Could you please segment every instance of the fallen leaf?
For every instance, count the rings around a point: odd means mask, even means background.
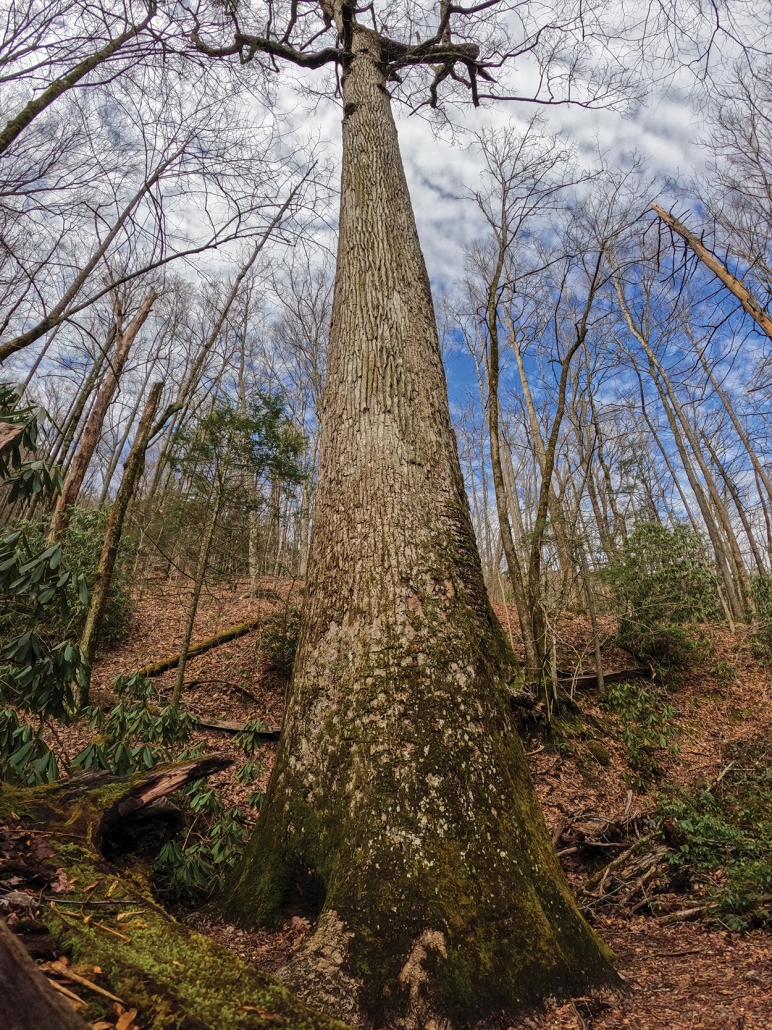
[[[115,880],[108,889],[106,893],[107,898],[111,897],[115,889],[118,885],[119,881]]]
[[[73,889],[68,879],[64,868],[60,868],[56,870],[54,878],[50,881],[50,890],[56,894],[61,894],[69,892]]]
[[[129,1030],[137,1013],[137,1009],[131,1009],[120,1015],[115,1027],[115,1030]]]
[[[117,914],[117,921],[120,922],[125,920],[133,916],[141,914],[141,909],[136,911],[124,912]]]

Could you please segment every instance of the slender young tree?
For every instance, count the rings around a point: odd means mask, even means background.
[[[150,313],[157,296],[155,289],[151,287],[128,325],[124,327],[124,312],[121,298],[114,296],[116,345],[105,381],[98,392],[94,405],[90,414],[79,446],[70,466],[52,516],[48,539],[52,544],[60,537],[67,524],[67,509],[75,503],[97,446],[107,410],[120,384],[120,380],[133,342]]]
[[[87,664],[88,668],[76,691],[76,701],[81,708],[88,704],[91,669],[106,608],[127,512],[144,468],[145,455],[152,431],[152,424],[158,405],[163,386],[161,381],[151,387],[115,500],[111,508],[87,615],[80,643],[81,653]]]

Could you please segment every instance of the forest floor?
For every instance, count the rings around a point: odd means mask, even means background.
[[[737,750],[772,738],[772,676],[755,662],[744,628],[708,627],[703,632],[710,651],[669,689],[667,701],[673,708],[668,746],[656,749],[656,766],[647,783],[636,783],[622,714],[602,704],[596,688],[575,696],[581,715],[547,724],[544,718],[526,719],[526,743],[532,776],[572,887],[579,892],[600,855],[614,856],[645,834],[660,793],[670,785],[688,790],[700,782],[717,786]],[[617,955],[617,969],[629,988],[624,1001],[606,1004],[580,1000],[548,1011],[544,1026],[550,1030],[617,1030],[772,1030],[772,936],[762,928],[736,932],[716,915],[702,922],[711,885],[721,884],[721,869],[685,890],[669,889],[661,862],[649,876],[637,877],[625,904],[615,897],[590,901],[589,918]],[[204,720],[264,720],[271,727],[280,727],[286,698],[286,680],[262,672],[261,634],[258,630],[190,660],[183,700],[188,711]],[[114,701],[109,689],[113,678],[178,652],[188,598],[186,583],[143,583],[137,590],[130,630],[122,641],[104,646],[94,668],[93,699],[107,709]],[[250,933],[193,915],[200,929],[269,972],[283,963],[309,927],[297,918],[280,931]],[[199,641],[240,622],[279,610],[283,602],[268,589],[262,599],[249,595],[244,582],[203,594],[193,639]],[[575,615],[560,623],[558,664],[568,669],[583,652],[585,670],[592,667],[587,619]],[[232,769],[212,778],[230,806],[242,807],[253,787],[236,783]],[[231,733],[198,728],[193,735],[211,750],[240,757]],[[56,749],[72,757],[88,739],[82,729],[72,727],[61,731]],[[585,844],[576,829],[606,818],[610,843]],[[603,652],[606,670],[631,668],[630,656],[608,644]],[[170,695],[176,673],[171,669],[156,680],[160,693]],[[505,630],[517,624],[514,610],[494,605]],[[267,771],[271,768],[277,746],[269,741],[259,751]],[[656,892],[656,904],[648,905],[649,892]],[[268,771],[257,786],[265,789]]]

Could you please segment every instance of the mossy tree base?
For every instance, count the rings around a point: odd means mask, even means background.
[[[12,824],[22,824],[32,835],[43,834],[54,853],[47,861],[52,871],[62,868],[74,889],[53,902],[44,899],[39,916],[64,954],[75,964],[103,970],[92,979],[121,999],[126,1009],[138,1009],[137,1024],[145,1030],[259,1030],[345,1030],[344,1025],[314,1012],[282,985],[206,937],[177,922],[158,906],[149,887],[150,865],[129,855],[107,862],[96,841],[105,834],[104,813],[136,805],[137,787],[147,776],[127,780],[90,775],[38,788],[1,788],[0,817]],[[90,1005],[83,1014],[92,1022],[104,1016],[116,1018],[110,1001],[83,989],[80,994]],[[132,917],[118,921],[117,915],[131,912]],[[71,903],[82,898],[83,906]]]

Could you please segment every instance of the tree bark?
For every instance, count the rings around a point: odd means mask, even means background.
[[[89,1030],[89,1026],[73,1008],[72,1004],[58,994],[15,936],[6,926],[4,920],[0,919],[0,989],[7,1002],[4,1008],[3,1027],[7,1030],[40,1030],[45,1027],[57,1030]]]
[[[106,413],[116,391],[133,342],[148,316],[157,297],[155,290],[151,288],[125,332],[122,328],[120,312],[116,314],[116,346],[107,376],[99,392],[85,428],[82,439],[67,474],[64,485],[53,512],[49,534],[49,542],[55,542],[60,537],[67,524],[67,509],[75,504],[89,466],[99,441]]]
[[[350,23],[343,83],[343,160],[338,260],[323,411],[320,460],[301,634],[279,755],[256,831],[222,904],[244,924],[278,923],[297,912],[314,919],[314,929],[279,976],[318,1006],[364,1026],[419,1027],[506,1026],[547,998],[617,983],[607,951],[580,916],[563,877],[539,807],[510,710],[507,686],[516,671],[515,660],[486,594],[451,424],[430,288],[414,222],[376,34]]]
[[[497,295],[504,262],[506,235],[500,248],[496,270],[489,285],[486,312],[489,341],[488,399],[488,423],[491,465],[500,537],[506,559],[510,582],[520,623],[526,661],[526,680],[538,679],[541,669],[541,657],[534,630],[533,609],[529,607],[520,559],[517,553],[510,524],[501,454],[501,445],[499,393],[500,365]],[[513,332],[512,344],[518,355],[518,367],[520,367],[519,346]],[[535,446],[541,443],[540,435],[534,441]],[[538,421],[535,432],[539,432]]]

